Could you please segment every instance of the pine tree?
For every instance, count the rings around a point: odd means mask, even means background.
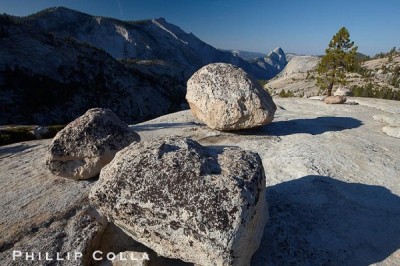
[[[321,59],[320,63],[318,64],[317,69],[319,76],[317,79],[317,83],[322,89],[326,89],[328,96],[331,96],[332,92],[333,85],[337,83],[346,84],[346,79],[345,72],[356,68],[356,58],[357,46],[354,46],[354,42],[349,39],[350,35],[348,31],[345,27],[342,27],[333,37],[329,44],[328,48],[325,51],[325,55]]]

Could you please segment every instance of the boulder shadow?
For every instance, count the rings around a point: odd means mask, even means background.
[[[96,250],[102,251],[103,259],[99,261],[92,260],[90,265],[95,266],[112,266],[113,264],[111,261],[107,260],[106,255],[111,252],[115,254],[126,251],[143,252],[147,253],[149,257],[150,261],[143,261],[143,263],[147,262],[146,266],[192,266],[195,264],[181,261],[182,260],[168,258],[160,256],[153,250],[140,243],[136,241],[128,235],[121,229],[114,224],[115,223],[109,222],[100,240],[97,244]],[[131,264],[126,262],[126,265],[141,265],[142,261],[136,263],[134,262]]]
[[[384,187],[354,183],[347,183],[324,176],[306,176],[299,179],[286,182],[267,188],[267,197],[270,219],[265,228],[262,242],[259,249],[253,256],[251,265],[351,265],[360,266],[374,264],[384,260],[400,248],[400,197],[392,193]]]
[[[256,128],[241,131],[236,134],[243,135],[267,135],[282,136],[305,133],[306,134],[316,135],[321,134],[326,132],[339,131],[356,128],[364,124],[360,120],[349,117],[316,117],[318,118],[304,119],[296,119],[284,121],[279,121],[273,122],[267,125]]]

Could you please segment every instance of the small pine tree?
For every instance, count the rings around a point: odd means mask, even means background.
[[[322,89],[326,89],[328,96],[332,96],[332,89],[334,84],[338,83],[342,84],[346,84],[346,78],[345,74],[348,70],[356,68],[356,58],[357,46],[354,46],[354,42],[349,39],[350,35],[348,31],[345,27],[342,27],[333,37],[329,44],[328,48],[325,51],[325,55],[321,59],[320,63],[318,64],[317,69],[319,76],[317,79],[317,84]]]
[[[388,62],[393,62],[393,56],[396,55],[396,47],[394,47],[389,51],[388,56]]]
[[[389,63],[393,62],[393,54],[391,53],[389,53],[388,60]]]

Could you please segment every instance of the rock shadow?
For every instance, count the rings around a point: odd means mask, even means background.
[[[349,117],[316,117],[318,118],[302,119],[296,119],[284,121],[277,121],[261,127],[240,131],[237,132],[237,134],[244,135],[265,135],[284,136],[288,135],[304,133],[308,134],[315,135],[321,134],[326,132],[339,131],[356,128],[364,124],[360,120]]]
[[[28,149],[38,146],[38,144],[30,144],[22,143],[20,144],[14,145],[10,147],[9,146],[5,147],[6,146],[0,146],[0,157],[17,153],[22,152]]]
[[[380,262],[400,248],[400,197],[392,193],[385,187],[355,183],[347,183],[324,176],[306,176],[299,179],[286,182],[267,188],[267,197],[270,219],[265,228],[262,242],[258,251],[254,254],[251,265],[348,265],[363,266]]]
[[[165,123],[156,123],[152,124],[134,125],[130,126],[131,129],[138,132],[143,131],[150,131],[163,129],[168,128],[183,128],[191,126],[196,126],[200,125],[194,122],[176,123],[171,123],[167,122]]]

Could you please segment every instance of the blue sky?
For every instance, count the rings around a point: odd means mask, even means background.
[[[134,20],[163,17],[169,22],[177,25],[187,32],[191,32],[204,41],[218,48],[243,50],[261,52],[267,52],[278,46],[282,47],[285,52],[292,52],[304,54],[323,54],[332,36],[343,26],[347,27],[351,35],[351,39],[359,46],[359,51],[371,55],[384,51],[390,50],[393,46],[400,47],[400,0],[327,0],[216,0],[116,0],[12,0],[8,1],[0,0],[0,13],[5,13],[22,16],[30,14],[48,7],[57,6],[64,6],[91,14],[112,17],[125,20]]]

